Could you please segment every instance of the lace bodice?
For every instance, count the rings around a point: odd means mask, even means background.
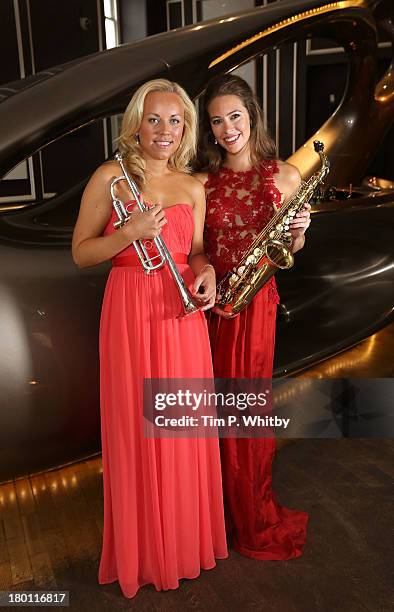
[[[207,201],[207,206],[205,230],[205,250],[216,270],[218,280],[238,263],[256,236],[266,225],[274,213],[273,205],[280,207],[281,201],[281,194],[274,182],[273,175],[279,171],[277,162],[273,160],[264,160],[258,170],[254,168],[246,171],[237,172],[225,167],[220,168],[217,174],[210,174],[205,185]],[[279,298],[277,294],[274,278],[269,281],[273,301],[279,302]]]

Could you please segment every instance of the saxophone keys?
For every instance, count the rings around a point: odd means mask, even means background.
[[[280,232],[283,230],[283,224],[279,224],[276,226],[276,230]]]
[[[248,256],[245,263],[246,263],[246,265],[254,264],[256,262],[256,258],[255,258],[254,254],[252,254]]]
[[[273,239],[275,236],[275,231],[271,231],[269,235],[269,238]]]
[[[257,249],[254,249],[253,253],[256,258],[262,257],[260,256],[264,253],[263,252],[260,248],[255,248]]]

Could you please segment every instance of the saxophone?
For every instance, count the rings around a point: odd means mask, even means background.
[[[319,141],[314,141],[314,150],[319,154],[321,162],[321,168],[310,177],[308,181],[303,182],[287,203],[276,209],[274,216],[255,239],[238,264],[233,270],[227,273],[217,286],[217,294],[218,298],[216,306],[231,314],[236,314],[242,311],[252,300],[256,294],[279,269],[288,269],[294,265],[294,257],[290,250],[291,236],[289,229],[290,220],[303,208],[304,204],[309,202],[316,189],[325,178],[329,171],[330,162],[324,152],[324,144]]]

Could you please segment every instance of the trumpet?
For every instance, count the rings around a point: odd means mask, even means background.
[[[177,268],[165,243],[161,237],[157,236],[152,240],[157,250],[157,255],[150,257],[145,247],[144,243],[141,239],[137,240],[132,243],[143,268],[146,274],[161,268],[165,265],[167,265],[177,287],[181,300],[183,308],[183,316],[196,312],[199,308],[193,298],[186,286],[182,277]],[[110,190],[113,207],[117,216],[117,221],[113,223],[115,230],[121,227],[130,220],[130,215],[122,201],[116,197],[115,190],[115,186],[122,180],[126,181],[140,211],[144,212],[150,209],[143,201],[140,193],[136,184],[130,177],[126,170],[124,163],[122,153],[115,153],[115,158],[120,164],[123,174],[113,180],[110,186]]]

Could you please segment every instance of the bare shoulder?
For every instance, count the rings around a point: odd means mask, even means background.
[[[274,175],[274,181],[276,186],[282,195],[282,201],[287,201],[292,195],[299,187],[301,183],[301,176],[299,171],[297,167],[287,162],[284,162],[280,160],[277,160],[278,168],[279,172]]]
[[[197,179],[196,175],[185,175],[185,181],[184,185],[192,196],[194,200],[199,199],[205,196],[205,191],[203,185],[200,180]]]
[[[94,173],[92,177],[98,180],[107,182],[118,176],[122,174],[118,163],[114,161],[110,160],[110,161],[105,162],[98,167]]]
[[[199,172],[192,175],[204,186],[208,179],[208,173],[204,172]]]
[[[296,189],[300,185],[301,181],[301,176],[299,171],[297,167],[287,162],[283,162],[282,160],[277,160],[278,168],[279,172],[277,176],[278,181],[282,184],[286,184],[290,190]]]
[[[119,165],[115,162],[109,161],[102,164],[97,168],[91,177],[85,188],[82,199],[82,207],[94,208],[98,210],[109,210],[111,205],[110,190],[110,183],[118,176],[120,176]]]

